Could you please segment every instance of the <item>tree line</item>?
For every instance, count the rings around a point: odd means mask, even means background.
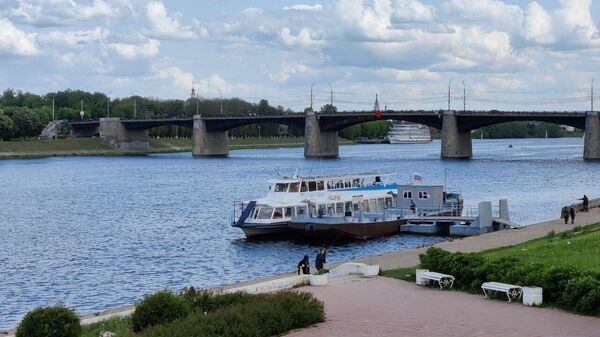
[[[136,95],[128,97],[112,99],[103,93],[69,89],[40,95],[9,88],[3,91],[0,101],[0,139],[23,138],[37,137],[43,129],[53,118],[57,120],[63,119],[68,121],[96,119],[109,116],[129,119],[190,117],[198,113],[204,116],[213,116],[224,115],[233,116],[252,115],[256,116],[265,115],[290,114],[295,112],[282,106],[271,106],[265,98],[256,103],[251,103],[239,98],[219,99],[204,99],[193,97],[185,100],[179,99],[161,99]],[[242,126],[230,131],[232,137],[303,137],[303,129],[268,123]],[[340,136],[350,139],[363,138],[382,138],[387,132],[387,122],[382,120],[348,128],[340,132]],[[192,129],[175,126],[162,126],[150,130],[150,137],[191,137]],[[336,107],[328,104],[321,108],[321,111],[337,111]]]

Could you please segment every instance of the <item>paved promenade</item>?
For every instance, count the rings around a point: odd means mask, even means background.
[[[413,283],[384,277],[343,279],[324,287],[304,287],[299,289],[311,293],[326,304],[327,321],[316,326],[292,332],[286,337],[360,337],[364,336],[393,337],[403,336],[424,337],[502,336],[507,337],[596,337],[600,336],[600,318],[576,315],[555,309],[527,307],[519,303],[509,303],[505,301],[486,299],[481,296],[453,291],[441,291],[434,288],[422,288]]]

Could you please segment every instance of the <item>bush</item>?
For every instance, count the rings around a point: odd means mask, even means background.
[[[182,294],[182,297],[191,309],[195,312],[202,312],[200,313],[211,312],[226,307],[238,304],[243,304],[249,302],[254,299],[253,295],[240,292],[234,293],[228,293],[218,294],[208,291],[196,291],[192,286]]]
[[[18,327],[16,333],[16,337],[78,337],[81,332],[80,320],[76,314],[71,310],[61,305],[50,307],[34,309],[26,315]]]
[[[428,270],[443,272],[443,271],[447,265],[446,263],[446,259],[450,258],[451,254],[443,249],[435,247],[430,247],[426,252],[426,254],[421,254],[419,255],[421,267],[425,269],[430,269]]]
[[[594,277],[590,275],[581,275],[583,276],[576,277],[569,280],[560,299],[560,303],[567,306],[567,307],[574,308],[575,312],[586,314],[600,314],[600,282],[597,277]]]
[[[170,322],[188,315],[190,311],[185,301],[180,297],[173,294],[172,292],[165,290],[145,297],[143,301],[137,305],[132,316],[132,326],[134,332],[139,332],[147,328],[147,327]]]
[[[263,337],[278,335],[291,330],[308,326],[324,321],[325,317],[323,304],[307,293],[283,292],[275,294],[255,295],[246,295],[252,301],[245,301],[246,297],[237,297],[244,298],[245,302],[227,306],[206,314],[197,312],[185,318],[166,324],[149,328],[142,333],[141,337],[183,337],[196,336],[211,337],[215,336],[230,337],[240,337],[244,336]],[[225,295],[214,295],[215,299]]]

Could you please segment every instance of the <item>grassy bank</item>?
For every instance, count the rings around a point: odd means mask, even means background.
[[[98,138],[74,138],[70,139],[44,140],[29,140],[21,141],[17,140],[0,142],[0,152],[23,152],[46,151],[66,151],[89,150],[103,150],[112,149],[109,145],[105,143]]]
[[[484,282],[494,281],[512,284],[539,286],[543,288],[544,305],[553,306],[579,313],[600,316],[600,222],[557,234],[550,232],[546,237],[511,246],[475,253],[451,253],[438,248],[430,248],[426,254],[420,255],[420,268],[453,275],[456,279],[455,289],[481,294],[480,286]],[[414,282],[415,267],[383,271],[381,275]]]
[[[13,158],[80,155],[121,155],[128,154],[129,152],[113,148],[98,138],[73,138],[75,139],[7,141],[0,143],[0,158]],[[292,137],[279,137],[275,138],[234,138],[230,139],[230,150],[243,149],[275,148],[286,147],[304,147],[304,139]],[[149,139],[150,149],[146,152],[188,152],[192,150],[192,139],[187,138],[171,139],[163,138],[161,139]],[[339,138],[339,144],[354,144],[354,142]]]

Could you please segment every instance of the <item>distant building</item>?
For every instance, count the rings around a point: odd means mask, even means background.
[[[563,125],[559,125],[559,128],[564,132],[572,132],[576,131],[576,128],[572,126]]]

